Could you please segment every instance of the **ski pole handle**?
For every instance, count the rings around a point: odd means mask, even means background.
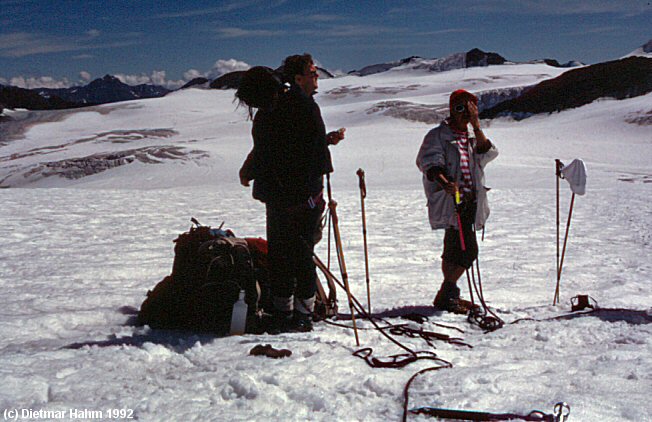
[[[359,168],[356,173],[358,175],[359,181],[359,188],[361,192],[362,198],[366,197],[366,191],[365,174],[364,170],[361,168]]]
[[[560,161],[562,160],[556,159],[555,158],[556,168],[556,176],[560,178],[563,178],[561,171],[564,166],[563,162]]]

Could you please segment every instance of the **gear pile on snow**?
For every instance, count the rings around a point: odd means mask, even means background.
[[[238,300],[241,290],[245,292],[245,302],[247,306],[247,317],[246,332],[255,332],[258,328],[259,317],[270,298],[266,265],[267,243],[264,239],[238,238],[229,230],[215,229],[201,225],[193,219],[195,226],[175,239],[175,255],[172,274],[166,277],[147,293],[147,297],[141,306],[138,316],[139,323],[153,328],[174,329],[185,329],[226,334],[229,330],[233,305]]]
[[[193,217],[194,226],[175,239],[175,254],[172,272],[148,292],[138,314],[138,323],[157,329],[178,329],[211,332],[221,335],[229,333],[234,304],[238,301],[240,292],[244,292],[244,301],[247,306],[245,333],[261,333],[267,330],[269,321],[268,315],[272,309],[271,288],[268,275],[267,240],[260,238],[237,238],[231,230],[200,225]],[[337,301],[335,287],[332,280],[328,280],[328,294],[319,282],[313,318],[319,320],[335,315],[337,311]]]

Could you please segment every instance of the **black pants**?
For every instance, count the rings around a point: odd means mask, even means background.
[[[299,299],[308,299],[315,295],[317,274],[312,255],[315,243],[319,240],[316,234],[320,233],[320,222],[324,207],[323,201],[314,208],[302,207],[290,208],[266,205],[268,252],[270,278],[272,295],[281,298],[288,298],[293,295]]]
[[[457,265],[466,269],[470,268],[473,263],[477,258],[478,254],[478,246],[476,236],[473,227],[475,220],[477,206],[475,202],[468,202],[461,205],[460,210],[460,214],[462,226],[462,233],[464,238],[465,250],[462,252],[460,234],[458,227],[446,229],[444,240],[444,251],[442,255],[443,260]]]

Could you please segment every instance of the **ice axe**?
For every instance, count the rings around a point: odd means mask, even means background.
[[[367,194],[366,189],[365,177],[365,173],[363,169],[359,168],[356,173],[359,179],[359,185],[361,201],[361,212],[364,248],[365,267],[366,281],[367,290],[368,308],[368,312],[371,316],[370,286],[370,281],[369,262],[368,257],[367,234],[366,222],[365,205],[365,199]]]
[[[460,211],[461,199],[459,190],[456,186],[454,197],[455,205],[455,211],[458,225],[460,240],[461,251],[466,251],[465,241],[463,233]],[[448,179],[441,173],[437,176],[439,179],[442,187],[449,183]]]

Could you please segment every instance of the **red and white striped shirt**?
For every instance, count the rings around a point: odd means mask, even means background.
[[[469,150],[470,144],[467,131],[458,131],[453,128],[453,136],[458,148],[460,155],[460,166],[462,178],[460,189],[460,194],[463,198],[465,192],[473,192],[473,183],[470,166],[470,154]]]

